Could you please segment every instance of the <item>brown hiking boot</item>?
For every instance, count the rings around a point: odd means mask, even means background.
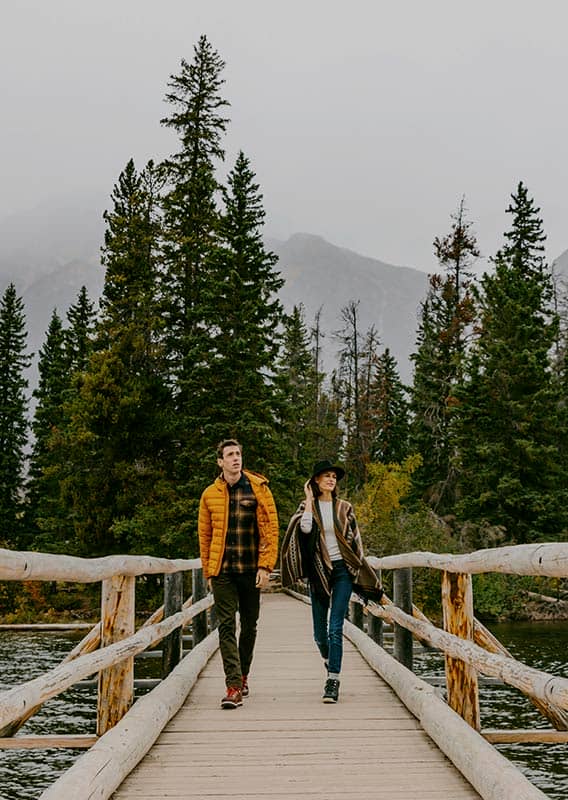
[[[249,696],[248,676],[247,675],[243,675],[242,677],[241,690],[242,697],[244,698]]]
[[[228,687],[226,693],[221,702],[221,707],[224,709],[233,709],[238,707],[242,705],[242,696],[241,687]]]

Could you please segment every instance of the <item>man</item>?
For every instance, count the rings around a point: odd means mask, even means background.
[[[278,523],[276,507],[266,478],[253,472],[242,469],[242,447],[235,439],[227,439],[219,443],[217,450],[217,462],[222,474],[203,492],[200,501],[198,527],[201,560],[204,574],[214,595],[219,625],[219,641],[225,676],[226,693],[221,702],[222,709],[232,709],[242,705],[242,698],[249,695],[248,676],[256,638],[257,623],[260,607],[260,591],[268,585],[270,574],[276,562],[278,547]],[[236,630],[236,614],[238,610],[240,619],[240,635],[237,643]]]

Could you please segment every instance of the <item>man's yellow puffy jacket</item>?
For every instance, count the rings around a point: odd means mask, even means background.
[[[204,575],[206,579],[219,574],[225,549],[228,520],[229,496],[227,485],[223,477],[219,477],[204,490],[200,500],[198,526],[200,553]],[[256,513],[259,536],[258,567],[272,570],[276,563],[278,551],[278,522],[276,506],[266,478],[254,472],[243,470],[250,483],[258,504]]]

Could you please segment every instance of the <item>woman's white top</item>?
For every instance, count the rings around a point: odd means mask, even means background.
[[[335,533],[333,515],[333,501],[319,501],[319,503],[326,545],[331,561],[341,560],[342,558]],[[308,533],[311,531],[313,519],[313,512],[304,511],[300,521],[300,527],[303,533]]]

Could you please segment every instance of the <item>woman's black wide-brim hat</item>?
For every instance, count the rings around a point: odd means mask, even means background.
[[[311,478],[313,479],[323,472],[330,471],[336,472],[335,473],[338,481],[342,479],[345,475],[345,471],[342,467],[335,465],[329,460],[323,460],[316,462],[313,468]]]

